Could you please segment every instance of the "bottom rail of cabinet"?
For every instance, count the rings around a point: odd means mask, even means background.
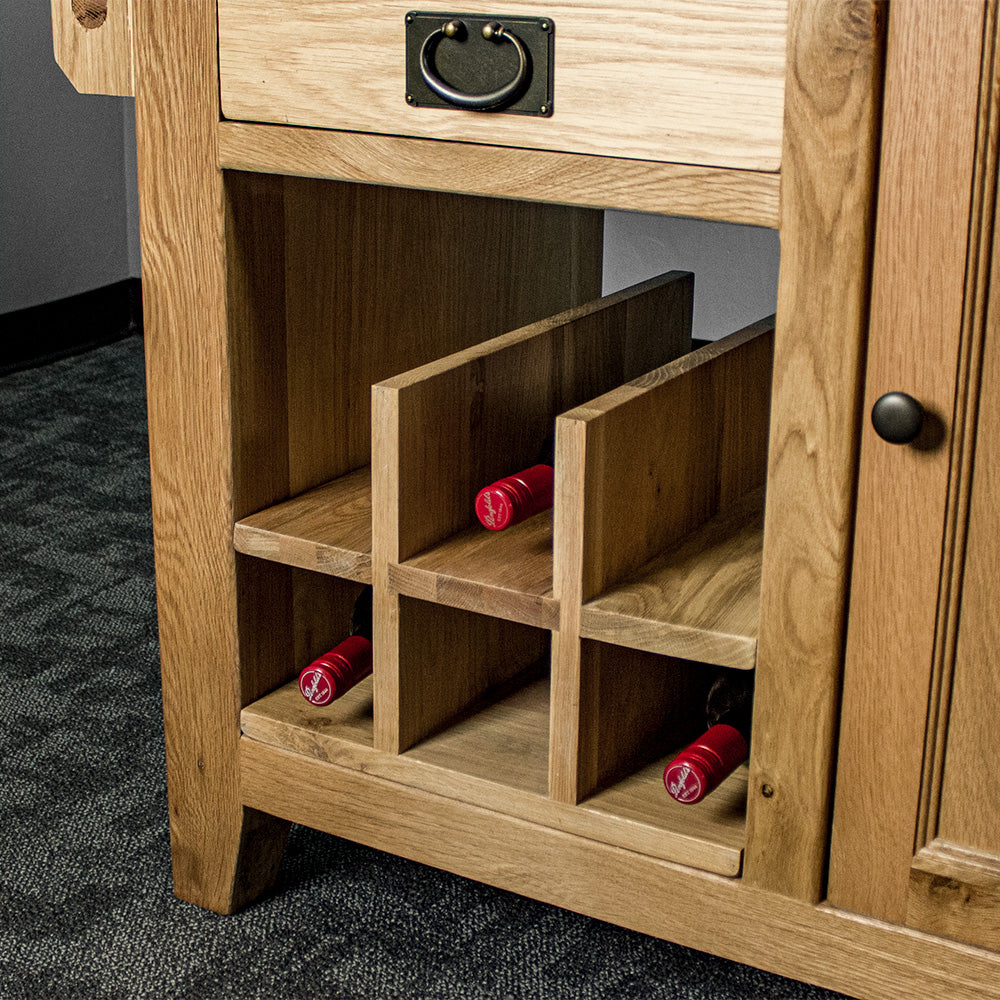
[[[743,883],[544,826],[245,738],[240,741],[241,802],[245,807],[698,950],[868,1000],[999,1000],[1000,954],[854,914],[773,894]]]

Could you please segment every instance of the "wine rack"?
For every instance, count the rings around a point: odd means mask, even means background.
[[[246,737],[609,842],[732,877],[740,872],[746,808],[746,767],[697,810],[675,805],[662,788],[662,766],[697,731],[713,662],[743,669],[754,665],[752,613],[736,639],[726,630],[736,587],[750,606],[759,601],[760,547],[773,321],[766,320],[692,353],[691,332],[694,275],[674,271],[448,353],[450,318],[419,342],[442,354],[372,384],[370,425],[357,406],[348,409],[371,434],[366,464],[243,517],[234,526],[234,545],[247,559],[243,588],[252,593],[282,571],[292,612],[285,648],[295,651],[277,688],[243,710]],[[303,702],[293,678],[346,615],[350,581],[375,584],[374,676],[332,705],[318,709]],[[546,437],[555,434],[555,508],[501,532],[487,532],[473,516],[473,500],[480,486],[533,461]],[[314,367],[314,376],[334,399],[364,387],[342,387],[343,371]],[[373,328],[364,349],[387,356],[395,330]],[[244,632],[261,632],[260,599],[248,602]],[[701,594],[700,602],[670,590],[677,573]],[[325,606],[323,576],[342,578]],[[285,225],[284,247],[303,237]],[[628,602],[636,590],[643,595],[639,611]],[[420,357],[399,351],[396,366]]]

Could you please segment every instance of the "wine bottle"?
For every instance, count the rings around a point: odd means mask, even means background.
[[[748,757],[753,703],[753,671],[726,670],[718,676],[711,686],[706,701],[706,732],[682,751],[664,770],[663,780],[668,793],[678,802],[692,804],[700,801],[711,792]]]
[[[313,705],[322,706],[340,697],[366,676],[372,672],[372,587],[368,586],[361,593],[353,606],[349,635],[335,647],[313,661],[300,672],[298,682],[300,692]]]
[[[521,471],[503,478],[481,489],[476,497],[475,510],[479,520],[488,530],[498,531],[514,525],[550,508],[554,500],[554,435],[549,435],[533,465]]]

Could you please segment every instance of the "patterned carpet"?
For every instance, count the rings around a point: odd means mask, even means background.
[[[655,940],[301,828],[294,827],[275,895],[233,917],[219,917],[178,901],[171,893],[151,543],[141,338],[132,337],[85,354],[0,378],[0,520],[4,535],[0,565],[0,994],[1,1000],[341,1000],[835,1000],[837,995]]]

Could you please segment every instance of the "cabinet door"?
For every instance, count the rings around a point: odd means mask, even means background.
[[[907,922],[922,929],[1000,950],[1000,743],[997,739],[997,721],[1000,717],[1000,603],[996,593],[1000,575],[1000,273],[1000,249],[994,244],[990,293],[982,354],[973,343],[968,423],[975,426],[974,447],[965,464],[969,474],[959,486],[957,554],[964,565],[954,581],[955,598],[946,619],[936,718],[932,717],[926,809],[927,820],[910,873]]]
[[[996,861],[1000,839],[999,748],[986,723],[997,716],[997,622],[990,619],[990,581],[1000,570],[990,483],[996,486],[998,416],[988,395],[999,380],[983,368],[983,400],[974,480],[971,473],[979,374],[989,316],[995,326],[1000,311],[986,312],[996,190],[995,5],[975,0],[894,6],[891,11],[870,338],[828,897],[838,906],[997,947]],[[868,418],[875,400],[889,391],[905,391],[924,404],[923,430],[912,444],[894,445],[880,438]],[[967,523],[970,527],[964,594],[962,574]],[[953,915],[976,910],[976,918]]]

